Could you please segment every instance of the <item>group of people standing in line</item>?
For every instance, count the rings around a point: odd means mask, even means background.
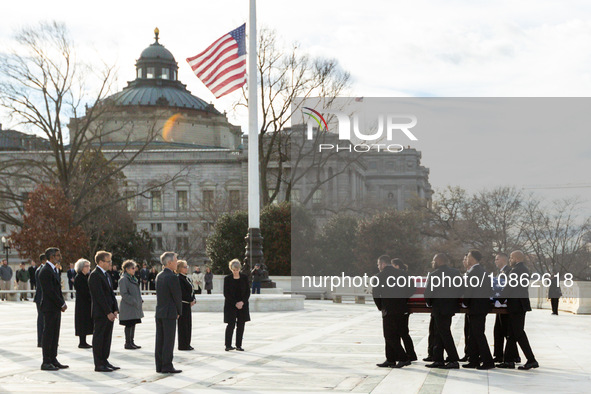
[[[125,260],[122,265],[123,272],[116,284],[112,275],[112,254],[105,251],[98,251],[95,256],[96,267],[91,272],[91,262],[80,258],[73,267],[76,272],[72,282],[76,292],[75,319],[75,333],[80,339],[78,347],[83,349],[92,348],[96,372],[110,372],[120,369],[109,362],[114,321],[118,318],[125,331],[125,349],[133,350],[142,348],[135,343],[135,325],[142,323],[143,314],[141,290],[144,284],[141,274],[138,280],[138,266],[134,260]],[[204,289],[211,293],[213,275],[209,269],[203,276],[203,288],[194,289],[194,275],[188,277],[189,267],[186,261],[179,260],[175,252],[164,252],[160,258],[163,269],[155,278],[156,301],[155,319],[156,323],[155,357],[157,373],[182,373],[172,365],[175,337],[178,329],[178,349],[185,351],[195,350],[191,345],[192,319],[191,307],[196,303],[195,292]],[[51,371],[68,368],[57,360],[57,352],[62,313],[66,311],[67,305],[62,294],[61,283],[56,267],[61,261],[61,254],[58,248],[49,248],[39,258],[41,264],[33,274],[38,285],[34,300],[37,305],[37,339],[43,353],[42,370]],[[250,295],[249,278],[241,272],[242,264],[236,258],[228,264],[232,273],[224,278],[224,321],[227,325],[225,336],[225,351],[234,350],[244,351],[242,345],[245,323],[250,320],[248,299]],[[120,304],[116,299],[114,290],[118,285],[121,296]],[[234,330],[236,331],[236,347],[231,346]],[[92,334],[92,344],[88,344],[85,338]]]
[[[531,311],[527,282],[530,272],[524,263],[526,255],[521,251],[514,251],[508,256],[502,252],[496,255],[495,262],[500,274],[504,274],[506,278],[513,274],[524,280],[507,281],[500,294],[495,295],[499,306],[506,308],[506,313],[496,313],[494,332],[494,357],[490,350],[485,333],[486,316],[493,308],[493,291],[488,274],[481,264],[482,254],[477,250],[470,250],[464,257],[463,264],[466,270],[466,280],[455,282],[453,278],[461,277],[460,271],[450,266],[450,258],[444,253],[437,253],[432,260],[433,270],[428,275],[424,294],[426,305],[431,310],[430,317],[428,345],[428,356],[422,360],[431,363],[424,366],[429,368],[458,369],[461,361],[468,362],[461,367],[483,370],[495,368],[515,369],[515,363],[521,363],[517,345],[522,349],[527,361],[517,369],[526,370],[539,367],[524,329],[526,312]],[[386,359],[379,367],[401,368],[418,359],[409,333],[409,310],[408,299],[416,292],[416,285],[412,280],[396,281],[399,276],[409,277],[401,260],[384,255],[378,258],[379,284],[373,288],[374,300],[378,309],[382,312]],[[464,357],[460,360],[451,331],[452,317],[462,309],[465,313],[464,330],[465,341]],[[557,279],[549,289],[549,298],[553,299],[553,314],[557,314],[557,302],[560,295],[560,286]],[[478,284],[472,285],[452,286],[454,282]],[[484,280],[471,282],[470,278],[475,276]],[[392,283],[405,283],[405,286],[397,287]],[[443,277],[452,279],[447,285]]]

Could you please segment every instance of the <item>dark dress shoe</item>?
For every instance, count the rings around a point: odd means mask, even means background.
[[[244,349],[242,347],[238,346],[236,348],[237,351],[244,351]]]
[[[396,368],[401,368],[405,366],[411,365],[411,361],[409,360],[405,361],[400,361],[391,367]]]
[[[56,367],[60,369],[65,369],[70,367],[68,365],[64,365],[60,363],[57,360],[52,363],[55,367]]]
[[[468,361],[468,356],[466,355],[457,361],[461,362],[465,362]]]
[[[235,348],[230,346],[231,347],[226,346],[225,349],[225,351],[228,351],[235,350]]]
[[[462,365],[462,368],[473,369],[475,369],[479,367],[481,365],[477,363],[474,363],[470,362],[470,363]]]
[[[136,348],[136,349],[140,349],[142,347],[132,342],[132,346]]]
[[[445,369],[459,369],[459,362],[457,361],[453,361],[455,362],[450,362],[442,366],[438,368]]]
[[[136,347],[131,344],[127,343],[124,345],[124,349],[131,350],[135,350],[138,348]]]
[[[183,370],[172,369],[170,370],[162,370],[161,373],[168,373],[166,374],[171,373],[169,374],[181,373],[182,371]]]
[[[78,348],[85,349],[93,348],[92,347],[92,345],[88,344],[80,344],[79,343]]]
[[[59,368],[50,363],[45,363],[41,365],[41,370],[50,371],[55,371],[59,370]]]
[[[515,363],[513,362],[504,362],[497,365],[496,366],[497,368],[508,369],[515,369]]]
[[[513,361],[517,364],[521,363],[521,359],[519,358],[517,358]]]
[[[428,356],[428,357],[422,359],[423,361],[428,362],[433,362],[434,360],[432,356]]]
[[[413,361],[417,361],[418,359],[416,355],[412,355],[414,356],[409,356],[409,360],[412,362]]]
[[[109,368],[113,370],[119,370],[120,368],[121,367],[117,367],[108,362],[107,361],[106,366]]]
[[[181,348],[177,349],[180,351],[189,351],[194,350],[194,348],[190,346],[186,348]]]
[[[436,361],[431,364],[424,365],[426,366],[424,367],[431,368],[439,368],[443,366],[445,366],[445,364],[444,362]]]
[[[113,372],[114,370],[106,366],[97,366],[96,368],[95,366],[95,371],[98,372]]]
[[[538,362],[534,360],[535,361],[530,361],[526,362],[523,366],[519,366],[518,369],[521,370],[528,370],[533,368],[537,368],[539,367],[539,363]]]
[[[396,362],[390,362],[386,360],[382,363],[377,364],[375,365],[381,368],[391,368],[396,365]]]
[[[494,362],[490,363],[484,363],[476,368],[476,369],[481,370],[486,370],[495,368],[495,366]]]

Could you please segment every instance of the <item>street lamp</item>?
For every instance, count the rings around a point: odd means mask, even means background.
[[[10,238],[6,238],[4,235],[1,239],[4,251],[5,251],[6,257],[7,262],[8,262],[9,252],[11,248],[10,247]]]

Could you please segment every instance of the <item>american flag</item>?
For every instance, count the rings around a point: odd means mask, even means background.
[[[243,86],[246,81],[246,64],[245,23],[236,29],[221,37],[202,52],[195,56],[186,59],[189,64],[196,75],[217,98],[219,98],[236,90]]]

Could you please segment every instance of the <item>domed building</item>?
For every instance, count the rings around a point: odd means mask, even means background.
[[[121,91],[102,100],[99,110],[103,112],[89,129],[94,133],[101,135],[101,145],[115,143],[144,143],[148,140],[153,141],[152,147],[193,146],[234,149],[240,145],[242,132],[239,126],[232,125],[224,114],[220,113],[214,106],[195,96],[178,79],[178,65],[172,53],[159,43],[159,31],[156,27],[154,42],[142,51],[136,63],[136,79],[132,81]],[[84,119],[71,119],[70,131],[75,131]]]

